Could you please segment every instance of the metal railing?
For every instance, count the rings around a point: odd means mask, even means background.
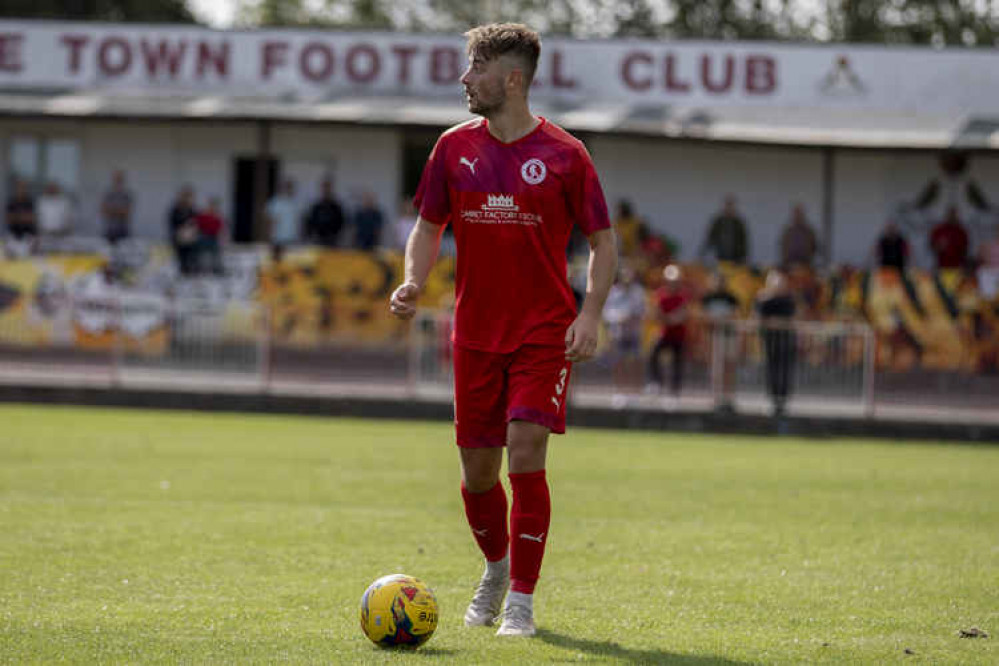
[[[450,312],[421,311],[410,325],[406,345],[368,346],[333,344],[316,347],[288,346],[273,334],[266,307],[254,302],[213,302],[188,298],[83,293],[72,297],[32,295],[0,314],[0,383],[136,388],[164,386],[199,392],[226,391],[450,401],[453,386]],[[786,324],[752,321],[714,322],[692,319],[683,351],[683,380],[679,401],[666,392],[648,391],[649,349],[655,341],[649,328],[642,353],[626,359],[627,372],[619,373],[618,358],[606,347],[596,361],[574,367],[570,403],[585,406],[656,410],[676,408],[703,411],[732,407],[743,413],[771,413],[780,397],[793,414],[822,416],[906,418],[992,421],[996,418],[998,377],[965,373],[895,372],[875,364],[884,344],[864,322],[797,322]]]
[[[779,405],[792,401],[803,402],[822,411],[871,416],[874,411],[875,348],[873,331],[864,323],[845,322],[711,321],[700,319],[691,322],[682,352],[681,396],[692,396],[702,406],[723,408],[755,403]],[[594,363],[577,367],[573,397],[597,403],[602,396],[615,406],[656,407],[663,402],[657,399],[662,392],[669,393],[669,381],[662,387],[646,383],[650,348],[623,362],[632,361],[630,381],[620,382],[614,366],[622,361],[608,344]],[[411,330],[409,353],[409,378],[414,392],[449,389],[453,381],[450,340],[451,322],[449,313],[425,311],[418,313]]]
[[[7,372],[29,371],[71,383],[75,380],[107,383],[113,386],[152,386],[177,384],[207,387],[225,385],[263,386],[266,382],[270,349],[266,309],[251,302],[213,304],[196,300],[168,299],[157,295],[134,293],[104,293],[92,295],[56,295],[47,303],[24,303],[25,316],[0,318],[0,363]]]

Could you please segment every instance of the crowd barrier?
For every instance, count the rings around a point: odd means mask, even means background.
[[[826,408],[849,414],[869,416],[875,412],[875,340],[872,328],[864,323],[836,322],[711,321],[699,318],[689,322],[688,343],[685,347],[680,395],[694,394],[709,397],[707,404],[713,408],[738,407],[740,402],[757,399],[772,400],[775,395],[785,394],[789,400],[823,402]],[[575,367],[575,387],[593,396],[603,394],[611,406],[654,406],[659,397],[671,398],[669,382],[670,359],[665,361],[667,382],[650,395],[647,356],[621,357],[604,338],[594,363]],[[420,311],[412,325],[408,360],[410,382],[416,392],[447,390],[453,383],[451,335],[452,323],[450,311]],[[623,375],[617,372],[619,363],[626,369]]]
[[[233,332],[258,311],[267,311],[268,334],[274,348],[309,352],[346,346],[398,350],[406,345],[408,326],[391,316],[385,303],[401,278],[403,259],[398,251],[363,252],[305,247],[291,248],[276,262],[266,246],[235,246],[225,250],[225,275],[179,279],[169,247],[135,242],[109,254],[92,252],[84,242],[76,252],[0,261],[0,343],[37,351],[55,347],[85,351],[107,349],[106,312],[96,305],[67,308],[69,300],[97,303],[110,293],[120,294],[124,309],[121,324],[130,337],[152,346],[163,337],[159,303],[175,300],[203,301],[224,312]],[[907,376],[915,371],[951,375],[962,380],[999,376],[999,302],[983,297],[970,274],[960,271],[843,270],[824,277],[805,270],[791,272],[791,281],[801,303],[800,319],[816,321],[846,321],[869,324],[874,333],[874,366],[883,374]],[[691,315],[699,316],[699,296],[706,292],[713,272],[721,272],[739,303],[741,318],[750,318],[764,275],[748,267],[723,264],[713,268],[695,264],[683,266],[685,285],[691,296]],[[433,268],[420,302],[422,308],[447,308],[453,298],[455,266],[453,257],[443,256]],[[662,267],[645,267],[649,314],[655,311],[654,289]],[[657,329],[650,315],[642,343],[647,351],[653,345]],[[692,360],[690,382],[707,382]]]

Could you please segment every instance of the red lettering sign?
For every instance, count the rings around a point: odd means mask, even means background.
[[[334,68],[334,54],[331,48],[323,43],[311,42],[302,49],[299,58],[299,67],[305,77],[313,82],[322,82],[326,80],[332,75]]]
[[[183,40],[176,44],[172,45],[167,40],[161,40],[154,45],[143,38],[140,42],[140,50],[143,56],[149,77],[154,77],[158,76],[162,67],[165,67],[171,78],[176,78],[181,66],[187,46],[187,42]]]
[[[681,80],[676,73],[677,55],[670,53],[665,56],[665,86],[667,91],[687,93],[690,91],[690,82]]]
[[[563,55],[561,50],[554,50],[552,58],[552,85],[556,88],[560,88],[573,89],[577,87],[577,80],[567,77],[563,72]]]
[[[228,66],[230,49],[230,45],[227,41],[221,43],[214,48],[212,45],[206,42],[200,42],[198,46],[196,72],[197,78],[204,78],[209,68],[214,68],[217,75],[221,78],[226,78],[228,73]]]
[[[627,86],[633,90],[640,91],[647,90],[652,86],[652,81],[651,77],[643,78],[638,78],[634,72],[633,69],[636,64],[641,64],[648,65],[652,64],[652,58],[648,53],[637,51],[627,55],[622,62],[621,71],[621,75],[622,79]]]
[[[397,81],[400,85],[408,85],[410,81],[410,63],[412,58],[418,51],[418,47],[409,45],[394,45],[391,50],[393,54],[398,57],[399,67]]]
[[[127,72],[131,65],[132,59],[132,50],[127,40],[121,37],[110,37],[103,40],[98,47],[98,67],[101,75],[108,77],[119,76]]]
[[[346,69],[348,77],[351,81],[359,83],[367,83],[378,77],[381,65],[379,55],[375,47],[369,44],[361,44],[351,47],[346,53]]]
[[[263,43],[262,48],[261,73],[261,78],[266,80],[271,78],[274,69],[285,66],[286,61],[285,59],[288,46],[287,42],[279,42],[269,41]]]
[[[431,61],[430,76],[431,80],[434,84],[445,85],[449,85],[457,83],[461,75],[460,66],[460,53],[457,49],[449,47],[437,47],[431,50]]]
[[[702,84],[706,91],[710,93],[717,94],[728,92],[732,87],[735,65],[734,58],[731,54],[727,54],[724,58],[724,73],[721,82],[712,81],[711,70],[712,58],[710,54],[701,55],[701,78]]]
[[[79,72],[81,65],[82,48],[88,43],[90,38],[86,35],[71,34],[60,37],[60,42],[69,48],[69,73],[74,74]]]
[[[776,63],[772,57],[765,55],[756,55],[747,57],[746,64],[746,79],[745,84],[747,93],[758,95],[771,94],[776,90],[777,84]]]
[[[23,35],[16,33],[0,34],[0,71],[9,72],[18,72],[22,70],[23,66],[21,59],[21,47],[23,39]]]

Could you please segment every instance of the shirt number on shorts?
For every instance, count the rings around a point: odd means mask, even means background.
[[[554,404],[557,410],[561,409],[561,399],[565,389],[565,385],[568,372],[568,367],[563,367],[559,374],[559,378],[555,386],[555,391],[556,395],[551,398],[552,403]]]

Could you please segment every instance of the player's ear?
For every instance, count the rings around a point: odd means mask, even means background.
[[[521,93],[526,92],[524,85],[524,76],[522,68],[515,67],[510,70],[507,76],[507,88],[508,92],[516,92]]]

